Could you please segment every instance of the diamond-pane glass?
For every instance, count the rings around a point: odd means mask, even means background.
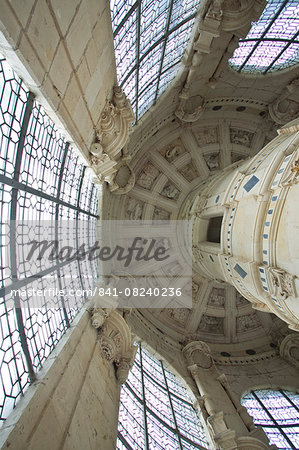
[[[268,0],[268,3],[258,22],[253,23],[252,27],[245,39],[239,41],[239,46],[235,51],[229,62],[232,67],[240,72],[254,73],[259,72],[264,74],[280,70],[297,64],[299,60],[299,4],[298,0]]]
[[[0,323],[0,420],[2,424],[31,382],[35,380],[35,375],[67,329],[85,300],[84,295],[70,295],[79,291],[86,292],[92,289],[97,276],[96,262],[83,260],[62,263],[35,258],[28,261],[28,237],[35,239],[41,235],[45,222],[49,224],[47,237],[49,241],[60,238],[62,233],[65,241],[75,249],[83,242],[91,247],[96,239],[97,211],[97,190],[80,159],[69,145],[51,120],[4,58],[0,56],[0,184],[1,222],[0,244],[1,252]],[[33,291],[40,291],[38,306],[35,302]],[[66,295],[50,295],[54,291],[63,291]],[[74,228],[67,225],[71,221],[77,225],[74,233]],[[66,224],[59,228],[57,219]]]
[[[128,1],[120,0],[110,0],[114,40],[114,45],[119,83],[130,100],[137,119],[141,117],[157,99],[177,73],[172,67],[179,65],[184,50],[185,50],[199,5],[201,0],[161,0],[157,1],[147,0]]]
[[[137,352],[134,364],[129,374],[128,378],[121,391],[117,448],[118,450],[125,449],[171,449],[176,450],[180,448],[186,449],[205,449],[209,447],[201,420],[203,420],[199,412],[195,411],[192,405],[192,401],[186,389],[177,377],[158,360],[140,345]]]
[[[248,412],[253,418],[255,424],[262,427],[269,438],[270,444],[274,444],[281,449],[299,449],[299,394],[284,390],[265,390],[253,391],[242,397],[242,405],[245,406]]]

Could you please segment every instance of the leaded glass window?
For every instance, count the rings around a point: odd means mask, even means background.
[[[44,364],[45,360],[69,326],[85,300],[83,295],[72,295],[71,293],[87,291],[92,288],[97,272],[94,262],[89,262],[76,260],[60,263],[55,260],[50,267],[46,267],[41,259],[27,260],[23,240],[29,234],[38,235],[44,221],[48,221],[55,237],[59,237],[58,221],[80,223],[80,234],[69,232],[68,227],[63,228],[64,237],[76,248],[83,239],[92,246],[97,220],[97,188],[93,183],[84,164],[21,80],[14,72],[4,58],[0,56],[0,197],[1,227],[0,240],[1,244],[0,331],[0,422],[5,420],[30,383],[35,380],[36,373]],[[33,303],[33,289],[41,291],[38,307]],[[49,294],[55,291],[63,291],[65,295]]]
[[[269,438],[270,444],[274,444],[281,449],[299,449],[299,394],[290,392],[285,390],[265,390],[254,390],[242,397],[242,405],[245,406],[248,412],[253,418],[255,425],[261,426]]]
[[[141,117],[163,92],[176,74],[194,22],[200,0],[160,0],[156,1],[148,0],[111,0],[110,2],[118,80],[130,100],[137,119]]]
[[[186,389],[177,377],[158,360],[140,345],[137,352],[135,362],[127,380],[121,391],[117,448],[119,450],[127,449],[132,450],[159,449],[163,450],[168,449],[179,450],[205,449],[209,447],[203,426],[199,418],[200,413],[195,411],[192,405],[192,401]]]
[[[239,41],[239,46],[235,51],[232,58],[229,61],[230,65],[239,72],[250,73],[255,73],[259,72],[264,74],[284,69],[298,63],[299,59],[299,4],[298,0],[268,0],[268,3],[258,22],[254,23],[246,38]]]

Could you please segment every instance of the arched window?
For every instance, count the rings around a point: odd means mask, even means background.
[[[157,99],[176,75],[183,52],[187,44],[200,1],[196,0],[187,0],[183,2],[176,0],[153,1],[149,0],[128,1],[120,0],[111,0],[111,14],[118,79],[121,86],[130,100],[137,119],[142,116]]]
[[[244,395],[241,404],[246,407],[248,412],[253,418],[255,425],[261,426],[267,435],[271,444],[275,444],[280,449],[299,449],[299,394],[280,389],[276,390],[264,389],[266,390],[256,390]]]
[[[245,39],[241,39],[238,47],[229,61],[230,65],[239,72],[252,73],[260,73],[264,74],[290,67],[299,62],[299,7],[298,0],[269,0],[258,22],[253,23],[252,27]]]
[[[0,55],[0,239],[1,276],[0,297],[0,425],[5,420],[30,383],[35,380],[36,373],[44,364],[45,360],[65,332],[85,301],[83,294],[72,295],[72,292],[86,292],[93,287],[96,270],[95,264],[85,260],[71,259],[67,261],[56,258],[39,260],[37,256],[29,257],[29,239],[38,239],[44,235],[47,242],[64,241],[75,250],[84,241],[91,246],[94,242],[97,219],[97,189],[88,173],[88,169],[22,81],[14,72],[5,59]]]
[[[122,386],[120,405],[117,449],[143,450],[148,449],[181,449],[204,449],[209,448],[204,429],[194,408],[186,389],[174,374],[165,367],[162,361],[159,361],[139,345],[135,361],[126,383]]]

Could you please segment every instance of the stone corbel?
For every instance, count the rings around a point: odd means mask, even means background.
[[[124,383],[133,364],[136,352],[136,346],[133,345],[133,340],[130,329],[123,317],[119,313],[114,310],[113,309],[104,321],[103,325],[99,328],[98,337],[101,355],[105,360],[114,365],[116,373],[116,377],[120,385]]]
[[[267,3],[265,0],[224,0],[222,7],[223,13],[221,26],[224,31],[234,31],[242,29],[244,26],[245,30],[246,35],[248,30],[251,25],[252,21],[258,20],[261,14]]]
[[[299,369],[299,335],[297,334],[290,334],[285,337],[281,343],[280,348],[280,354],[282,358],[283,358]]]
[[[129,139],[129,135],[132,130],[132,123],[134,119],[133,111],[129,101],[119,86],[115,86],[113,90],[113,96],[112,101],[107,101],[101,115],[95,141],[91,146],[90,151],[90,159],[91,165],[101,182],[107,182],[110,186],[110,190],[114,192],[118,191],[119,194],[127,193],[134,186],[135,180],[132,170],[128,163],[130,156],[127,150],[127,146]]]
[[[196,366],[205,369],[209,369],[213,367],[214,363],[210,350],[209,346],[204,342],[200,341],[194,341],[187,344],[182,350],[184,355],[187,360],[188,364],[192,367]]]
[[[176,111],[175,112],[176,117],[182,122],[185,123],[194,123],[200,118],[204,111],[204,101],[202,97],[200,99],[200,105],[196,107],[192,110],[188,111],[189,88],[185,87],[185,89],[184,87],[179,95],[179,105]]]
[[[290,97],[295,91],[299,91],[299,78],[296,78],[284,88],[280,95],[276,99],[275,101],[270,104],[268,108],[270,116],[277,124],[283,125],[290,121],[294,120],[298,116],[299,110],[299,103],[291,98]]]

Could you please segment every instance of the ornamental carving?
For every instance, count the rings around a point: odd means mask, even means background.
[[[231,31],[240,29],[244,27],[248,28],[251,25],[252,21],[258,20],[266,4],[266,0],[224,0],[221,6],[223,12],[222,17],[221,26],[224,31]]]
[[[184,87],[179,95],[179,105],[175,113],[176,117],[183,123],[192,123],[197,121],[202,115],[204,111],[204,101],[202,97],[199,97],[199,102],[198,100],[195,102],[200,104],[194,107],[192,100],[189,99],[189,87]]]
[[[289,362],[296,367],[299,368],[299,335],[297,334],[290,334],[284,338],[280,346],[280,355]]]
[[[254,134],[250,132],[243,130],[235,128],[230,128],[230,139],[232,143],[249,147],[251,146],[252,139]]]
[[[119,313],[114,310],[112,310],[103,323],[98,332],[98,339],[101,357],[113,364],[116,370],[116,378],[120,384],[124,383],[133,364],[136,352],[136,346],[133,345],[130,329],[123,317]]]
[[[209,169],[211,170],[215,170],[219,169],[219,153],[213,153],[211,154],[205,154],[204,157],[205,160]]]
[[[217,128],[202,128],[195,132],[195,135],[199,145],[202,146],[219,142]]]
[[[208,369],[212,367],[214,363],[211,354],[209,346],[205,342],[199,341],[193,341],[186,345],[183,349],[183,353],[186,358],[189,365],[194,367],[194,365],[201,368]]]
[[[299,78],[296,78],[284,88],[282,92],[278,97],[273,103],[269,105],[269,113],[272,119],[277,123],[282,125],[288,122],[294,120],[298,116],[299,110],[299,103],[295,99],[295,95],[292,94],[298,94],[299,90]]]
[[[134,115],[130,103],[119,86],[115,86],[113,90],[113,96],[112,101],[107,101],[101,115],[95,141],[91,146],[90,151],[90,161],[91,165],[101,182],[107,182],[110,186],[110,190],[114,192],[118,191],[119,194],[127,193],[134,185],[135,180],[134,175],[128,163],[130,156],[127,150],[127,146],[134,119]]]
[[[126,219],[133,220],[140,220],[142,217],[143,213],[143,209],[144,203],[135,199],[131,198],[129,198],[126,210]]]
[[[279,300],[284,300],[291,296],[296,296],[294,282],[294,276],[281,269],[271,267],[268,269],[269,279],[269,287],[272,294]]]
[[[168,182],[164,187],[162,191],[161,190],[161,195],[169,199],[174,200],[176,201],[178,198],[180,194],[180,192],[176,187],[176,186],[171,183]]]
[[[154,165],[149,162],[146,165],[143,169],[138,178],[136,182],[136,184],[144,189],[149,190],[152,188],[153,184],[157,178],[159,176],[160,172]]]
[[[288,169],[283,176],[282,180],[282,184],[283,186],[287,186],[298,183],[299,181],[299,150],[298,150],[293,154],[292,159],[292,161]]]

